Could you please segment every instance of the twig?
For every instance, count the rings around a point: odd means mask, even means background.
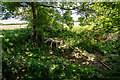
[[[112,70],[109,66],[104,63],[105,62],[100,61],[99,57],[97,60],[108,69],[111,70]]]

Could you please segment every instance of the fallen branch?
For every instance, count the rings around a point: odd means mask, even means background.
[[[103,62],[98,58],[97,60],[108,69],[111,70],[112,70],[111,67],[110,67],[106,64]]]

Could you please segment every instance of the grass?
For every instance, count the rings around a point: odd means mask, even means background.
[[[84,32],[82,31],[92,30],[94,25],[87,25],[85,26],[76,26],[72,28],[72,31],[79,33]]]
[[[68,56],[68,58],[70,58],[69,55],[72,54],[72,51],[67,50],[67,52],[65,54],[61,55],[59,51],[54,52],[52,55],[48,54],[50,48],[43,43],[39,46],[38,47],[33,44],[35,44],[30,38],[30,29],[22,28],[24,29],[7,30],[3,30],[2,42],[3,46],[2,48],[3,58],[3,80],[14,80],[19,79],[26,80],[31,79],[52,80],[69,79],[73,79],[77,80],[82,79],[82,80],[91,78],[95,80],[101,78],[112,77],[108,75],[112,75],[116,76],[115,74],[120,75],[117,72],[119,65],[115,67],[117,69],[115,70],[110,72],[106,74],[106,73],[99,70],[99,68],[95,68],[94,65],[91,65],[87,67],[77,65],[70,61],[69,60],[71,59],[65,59],[67,58],[63,56]],[[55,28],[45,28],[45,30],[42,35],[47,39],[47,38],[51,38],[55,37],[64,39],[66,45],[72,47],[73,49],[76,47],[77,47],[83,51],[87,51],[89,53],[94,53],[103,54],[105,50],[106,51],[112,50],[110,52],[114,50],[116,51],[116,55],[118,52],[118,50],[116,50],[119,46],[116,44],[120,44],[117,42],[113,42],[113,40],[111,44],[109,44],[110,42],[105,43],[103,44],[99,41],[95,40],[96,37],[93,35],[97,33],[94,33],[88,29],[92,29],[87,26],[84,28],[80,27],[80,29],[77,27],[72,29],[72,31],[65,28],[59,28],[61,29]],[[109,55],[110,58],[102,59],[112,66],[118,65],[116,64],[119,63],[119,59],[118,59],[117,55],[111,56]],[[110,46],[114,45],[112,43],[115,43],[114,47],[116,47],[116,49],[112,49],[114,48]],[[115,57],[117,59],[111,59],[111,63],[109,59]],[[117,62],[112,62],[112,61],[116,61]],[[74,61],[77,62],[77,61],[78,60]],[[88,34],[89,32],[89,36]]]

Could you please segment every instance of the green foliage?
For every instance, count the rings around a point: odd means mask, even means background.
[[[109,2],[105,3],[104,2],[102,3],[90,3],[92,4],[87,3],[84,4],[87,4],[85,5],[83,6],[88,7],[86,6],[88,4],[90,5],[89,6],[89,7],[85,9],[88,9],[88,11],[85,11],[84,14],[85,14],[84,16],[82,15],[78,20],[80,23],[80,25],[89,25],[94,23],[95,24],[97,25],[93,27],[95,28],[93,29],[98,29],[103,28],[106,33],[112,32],[116,31],[115,28],[119,28],[119,23],[120,17],[118,16],[119,14],[119,10],[118,6],[120,3],[120,2],[111,2],[113,3]],[[100,27],[101,26],[103,27]]]
[[[66,11],[63,15],[63,22],[67,24],[68,27],[69,25],[70,29],[72,28],[74,24],[74,21],[71,16],[70,18],[71,13],[72,15],[72,11]]]
[[[105,61],[113,67],[113,70],[109,72],[106,73],[106,76],[109,76],[111,78],[120,78],[119,76],[120,74],[120,66],[119,68],[120,64],[119,65],[120,61],[120,59],[119,61],[120,55],[116,55],[110,54],[112,55],[108,55],[108,59]]]
[[[3,79],[24,79],[22,80],[31,79],[53,79],[51,80],[60,79],[75,79],[73,78],[79,79],[92,78],[95,76],[99,76],[100,74],[95,72],[93,68],[88,69],[86,68],[82,68],[78,66],[72,64],[67,61],[63,61],[62,59],[64,58],[59,58],[58,56],[54,56],[46,55],[44,54],[48,51],[48,47],[43,44],[42,43],[39,47],[35,47],[33,42],[29,39],[29,29],[17,29],[15,30],[4,30],[3,33],[3,68]]]
[[[4,7],[2,7],[2,9],[4,13],[4,16],[3,19],[7,19],[10,18],[12,16],[13,17],[13,14],[14,14],[14,16],[16,16],[14,12],[15,12],[15,10],[18,10],[20,6],[22,6],[20,2],[16,2],[16,3],[15,2],[2,2],[2,3]],[[7,7],[7,10],[6,10],[6,7]],[[7,11],[7,10],[9,10]],[[8,12],[8,11],[10,11]]]
[[[59,5],[56,3],[48,2],[50,3],[46,2],[40,2],[42,3],[34,2],[35,7],[34,5],[36,18],[34,21],[33,17],[32,6],[31,7],[32,3],[28,2],[16,2],[18,3],[14,2],[10,2],[10,3],[5,2],[2,4],[8,8],[5,8],[9,11],[9,15],[11,13],[12,16],[18,17],[18,16],[22,19],[30,21],[30,25],[33,26],[33,24],[37,26],[35,27],[53,26],[51,27],[57,26],[55,25],[59,23],[57,22],[63,23],[67,24],[71,29],[73,26],[74,21],[71,16],[72,15],[72,11],[68,10],[70,11],[65,11],[63,16],[62,16],[60,11],[58,9],[54,8],[52,8],[40,6],[40,4],[52,6],[50,5]],[[68,4],[65,5],[68,6],[73,4],[75,3],[70,3]],[[60,3],[63,4],[58,6],[62,6],[60,7],[64,6],[65,3]],[[22,11],[22,12],[19,10],[20,8]],[[7,19],[7,15],[6,13],[6,17]]]
[[[83,15],[77,20],[81,22],[80,26],[81,25],[89,25],[86,27],[87,26],[82,26],[76,28],[72,28],[73,24],[74,20],[73,22],[71,15],[73,13],[69,10],[65,11],[63,15],[60,15],[60,11],[57,9],[53,8],[49,8],[42,6],[40,6],[40,4],[51,5],[59,5],[55,3],[42,2],[44,3],[41,3],[35,2],[35,7],[34,5],[36,17],[34,20],[31,16],[33,14],[31,10],[30,3],[25,6],[20,3],[13,3],[7,4],[9,3],[2,3],[7,6],[8,10],[16,12],[20,7],[24,7],[23,12],[26,10],[30,12],[24,14],[30,14],[24,19],[28,19],[30,22],[29,26],[36,26],[35,30],[38,38],[42,38],[43,40],[44,41],[49,38],[61,38],[65,41],[65,45],[69,46],[69,47],[75,49],[73,48],[77,47],[83,51],[88,51],[86,52],[96,54],[101,54],[104,56],[109,55],[110,59],[106,58],[106,62],[113,67],[116,66],[114,69],[106,74],[105,72],[98,70],[97,71],[95,67],[90,67],[86,68],[73,64],[66,60],[65,60],[61,57],[59,57],[61,52],[62,56],[67,55],[71,55],[72,51],[70,50],[65,53],[61,51],[56,51],[55,54],[59,54],[59,55],[52,55],[48,54],[49,50],[49,46],[46,46],[44,42],[37,43],[30,38],[30,29],[32,28],[27,29],[5,30],[3,30],[2,42],[3,46],[2,48],[3,56],[3,76],[4,80],[8,79],[9,80],[13,80],[20,79],[24,80],[33,79],[50,80],[69,79],[85,79],[94,78],[92,79],[101,78],[110,78],[113,74],[113,77],[118,77],[119,75],[120,68],[119,67],[120,44],[119,35],[119,21],[120,17],[118,16],[119,2],[114,3],[81,3],[80,7],[76,8],[79,14]],[[59,4],[62,10],[64,9],[68,9],[70,7],[74,8],[77,4],[76,3],[68,2],[69,3],[64,2],[60,4]],[[64,28],[63,23],[68,24],[66,25],[73,29],[70,29]],[[110,55],[114,53],[114,56]],[[95,25],[91,25],[89,24],[94,24]]]
[[[15,2],[8,2],[10,3],[4,2],[3,1],[3,5],[7,6],[7,9],[11,11],[11,12],[15,10],[19,7],[20,7],[20,3],[19,2],[13,3]]]
[[[98,71],[94,71],[97,70],[93,67],[89,68],[82,68],[79,66],[69,63],[69,61],[63,61],[62,58],[57,57],[59,56],[54,56],[46,55],[44,54],[48,52],[48,47],[43,43],[38,47],[36,47],[34,41],[33,43],[31,39],[29,39],[30,34],[29,31],[31,29],[19,29],[15,30],[4,30],[3,33],[3,78],[10,79],[28,79],[38,79],[36,78],[43,79],[75,79],[87,79],[91,78],[95,79],[99,77],[106,77],[113,74],[114,75],[119,73],[116,72],[116,68],[117,70],[119,66],[116,66],[115,70],[111,72],[106,74],[102,74]],[[92,53],[94,52],[97,53],[107,53],[105,52],[106,50],[108,54],[113,53],[110,51],[109,53],[109,50],[113,50],[114,46],[116,46],[116,48],[119,48],[119,43],[118,41],[117,46],[115,42],[107,42],[103,44],[101,42],[94,39],[95,38],[94,36],[90,36],[90,30],[87,31],[86,29],[79,33],[73,32],[70,31],[65,28],[58,28],[45,27],[44,30],[43,36],[45,36],[45,38],[53,37],[57,37],[64,38],[66,44],[74,48],[75,47],[77,46],[83,50],[85,50]],[[117,65],[117,60],[119,64],[119,60],[116,56],[116,58],[112,57],[114,62],[110,63],[111,64],[114,66]],[[66,54],[71,54],[70,52]],[[89,32],[89,35],[86,34]],[[91,30],[91,34],[93,34]],[[9,76],[6,74],[10,74]],[[52,34],[51,32],[52,30]]]

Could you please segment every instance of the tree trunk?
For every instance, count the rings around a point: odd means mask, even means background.
[[[34,42],[36,42],[36,44],[38,47],[41,41],[42,43],[42,35],[39,35],[38,31],[35,30],[37,26],[35,22],[36,20],[36,18],[37,14],[36,16],[35,5],[33,1],[31,4],[33,16],[33,23],[31,36],[32,37]]]
[[[36,29],[35,31],[36,25],[35,24],[36,16],[34,3],[33,1],[31,4],[33,16],[33,23],[32,30],[31,37],[35,38],[36,36]]]

